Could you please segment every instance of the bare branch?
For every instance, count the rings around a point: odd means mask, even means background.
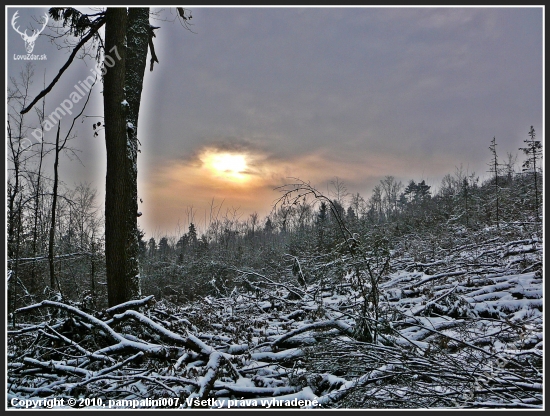
[[[94,22],[94,24],[90,27],[90,31],[88,33],[74,48],[66,63],[65,63],[56,76],[49,85],[49,86],[39,93],[31,103],[21,111],[21,114],[25,114],[41,99],[48,94],[59,80],[63,74],[73,61],[81,47],[91,39],[99,30],[105,22],[105,18],[100,18]]]

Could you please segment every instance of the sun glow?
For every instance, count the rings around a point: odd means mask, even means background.
[[[247,169],[247,165],[245,155],[240,154],[222,153],[213,153],[209,152],[204,154],[202,158],[205,166],[218,176],[235,181],[244,181],[247,177],[246,171]]]

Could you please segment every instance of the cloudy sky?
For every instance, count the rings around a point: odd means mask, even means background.
[[[518,154],[530,127],[534,126],[538,139],[543,139],[543,11],[542,7],[450,8],[264,7],[191,7],[191,33],[176,20],[175,8],[157,9],[155,48],[160,62],[151,73],[147,67],[140,118],[139,191],[142,201],[140,223],[149,236],[161,232],[174,232],[178,222],[186,229],[191,210],[199,226],[212,204],[221,208],[221,214],[237,213],[244,219],[255,210],[262,216],[268,213],[279,193],[273,189],[297,177],[325,190],[335,178],[367,199],[374,186],[388,174],[403,182],[424,180],[436,190],[443,176],[460,166],[487,178],[490,139],[496,137],[498,155],[504,159],[507,153]],[[81,181],[92,182],[103,199],[105,167],[104,136],[94,137],[91,125],[100,119],[88,117],[81,124],[73,146],[80,148],[82,164],[63,160],[63,179],[68,185]],[[15,10],[19,10],[21,31],[48,9],[41,8],[7,9],[8,74],[15,77],[25,63],[14,59],[14,54],[24,54],[24,43],[9,23]],[[41,86],[44,75],[48,83],[68,57],[67,50],[55,48],[46,35],[54,33],[48,27],[37,41],[33,54],[47,53],[47,61],[35,61],[35,85]],[[78,61],[51,92],[46,105],[53,110],[73,89],[73,85],[90,75],[91,61]],[[100,89],[96,93],[85,114],[92,116],[102,115]]]

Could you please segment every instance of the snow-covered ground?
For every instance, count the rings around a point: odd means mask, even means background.
[[[271,407],[330,408],[543,408],[543,307],[542,242],[536,239],[505,242],[494,241],[454,248],[421,264],[404,254],[392,258],[389,273],[365,275],[359,280],[357,268],[351,268],[339,278],[301,286],[289,280],[242,271],[248,290],[236,287],[229,297],[217,298],[209,297],[189,305],[175,305],[149,297],[100,312],[87,311],[49,300],[18,311],[29,323],[8,332],[8,365],[7,408],[21,407],[23,402],[46,408],[46,399],[63,399],[62,407],[72,407],[68,399],[76,399],[75,406],[107,408]]]

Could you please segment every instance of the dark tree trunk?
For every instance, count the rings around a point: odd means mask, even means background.
[[[110,67],[105,66],[106,72],[104,76],[104,99],[105,133],[107,160],[105,214],[105,245],[106,267],[109,307],[124,302],[131,298],[126,282],[127,278],[128,250],[129,234],[127,217],[130,198],[132,193],[131,184],[126,173],[127,169],[127,140],[126,119],[128,111],[124,88],[125,84],[127,16],[127,8],[108,8],[106,12],[105,35],[106,62],[115,63]]]
[[[38,254],[37,243],[38,245],[38,233],[39,218],[41,217],[40,208],[41,180],[41,174],[44,155],[44,141],[42,140],[40,145],[39,162],[37,170],[34,200],[34,222],[33,226],[32,249],[33,264],[32,265],[30,280],[30,289],[32,294],[36,288],[36,275],[37,263],[36,258]],[[43,110],[41,114],[45,114]],[[44,132],[42,129],[42,136]],[[44,104],[43,109],[44,111]]]
[[[56,211],[58,187],[58,171],[60,147],[59,145],[60,131],[60,124],[58,124],[55,147],[54,174],[54,178],[52,194],[52,199],[51,218],[49,234],[48,256],[50,276],[50,287],[53,292],[55,289],[55,283],[54,252],[55,233]]]
[[[13,259],[15,258],[15,234],[17,227],[16,225],[17,221],[17,211],[22,208],[16,206],[16,200],[19,194],[20,188],[19,182],[20,176],[20,161],[19,157],[21,152],[19,147],[15,142],[18,138],[13,137],[11,126],[8,119],[7,127],[8,131],[9,147],[12,153],[14,175],[14,184],[9,183],[8,190],[8,233],[7,237],[8,247],[8,258]]]
[[[128,103],[127,122],[128,145],[127,156],[127,169],[126,174],[131,185],[127,218],[127,224],[129,236],[127,250],[127,279],[128,291],[131,299],[139,297],[140,293],[140,279],[138,265],[139,243],[139,233],[137,223],[138,210],[137,195],[137,164],[138,142],[137,134],[139,113],[150,33],[149,20],[149,8],[129,8],[128,13],[127,43],[125,85],[126,97]]]
[[[139,112],[150,32],[148,8],[108,8],[106,16],[105,43],[106,50],[110,55],[109,63],[115,62],[114,66],[106,68],[104,83],[105,130],[107,151],[107,172],[105,217],[106,221],[106,256],[108,295],[109,306],[140,297],[140,281],[138,264],[139,236],[137,224],[138,207],[137,202],[137,162],[138,144],[137,133]]]

